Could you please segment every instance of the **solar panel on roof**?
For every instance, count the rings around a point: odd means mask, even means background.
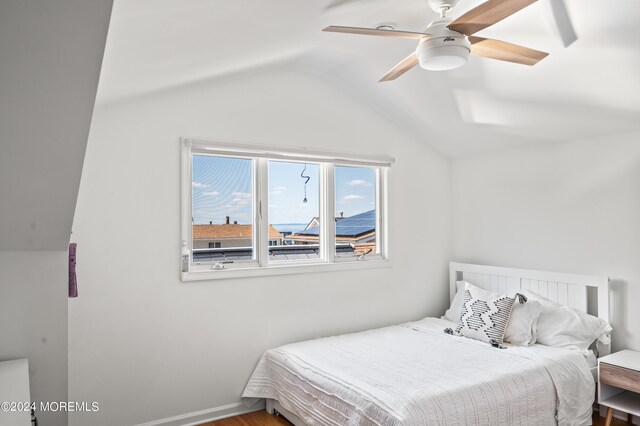
[[[306,235],[319,235],[319,227],[314,227],[306,230],[300,231],[299,234]]]
[[[341,219],[336,222],[336,237],[352,237],[375,231],[375,218],[376,220],[375,210],[371,210],[353,216]],[[299,232],[300,235],[319,235],[319,227],[314,227],[309,229]]]
[[[368,227],[364,227],[350,226],[352,227],[342,228],[338,228],[337,231],[337,236],[355,236],[366,233],[367,233],[373,230]]]

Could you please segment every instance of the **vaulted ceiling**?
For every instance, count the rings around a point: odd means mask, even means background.
[[[415,41],[328,33],[320,32],[327,24],[373,27],[389,23],[398,29],[422,31],[436,16],[424,0],[263,0],[116,0],[110,29],[99,91],[99,101],[104,104],[199,81],[220,78],[244,72],[282,67],[312,74],[339,87],[447,156],[453,157],[528,145],[579,139],[640,130],[640,50],[637,45],[640,35],[640,3],[636,0],[619,0],[611,4],[593,0],[564,0],[578,40],[565,49],[551,15],[551,0],[541,0],[479,34],[549,52],[550,56],[533,67],[473,57],[464,68],[442,72],[428,72],[417,67],[395,81],[378,84],[377,80],[415,48]],[[482,0],[461,0],[449,16],[455,17],[480,4]]]

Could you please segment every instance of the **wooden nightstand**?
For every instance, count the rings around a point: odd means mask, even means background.
[[[640,352],[629,350],[622,350],[622,351],[600,358],[598,362],[598,371],[599,375],[598,386],[599,404],[607,407],[607,414],[605,426],[610,426],[611,421],[614,409],[622,411],[626,413],[630,416],[640,416]]]

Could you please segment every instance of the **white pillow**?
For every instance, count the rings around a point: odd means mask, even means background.
[[[493,344],[502,345],[504,336],[515,300],[505,295],[494,293],[475,286],[465,281],[464,301],[458,326],[454,333],[469,338]]]
[[[585,352],[596,339],[605,344],[610,343],[611,326],[605,321],[594,316],[578,311],[567,306],[557,304],[534,293],[525,290],[523,293],[528,299],[537,301],[541,304],[542,308],[537,325],[537,342],[549,346],[571,349],[578,349]]]
[[[510,319],[504,335],[504,341],[519,346],[530,346],[537,342],[537,322],[543,306],[538,302],[533,300],[529,300],[524,303],[514,303]]]
[[[448,320],[452,322],[458,323],[460,319],[461,312],[464,299],[464,286],[466,281],[457,281],[456,285],[457,289],[456,293],[452,301],[449,309],[447,310],[442,318]]]

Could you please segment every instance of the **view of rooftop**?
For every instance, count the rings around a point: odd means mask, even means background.
[[[192,234],[193,260],[197,262],[209,262],[249,260],[255,258],[254,247],[255,236],[254,215],[253,160],[240,158],[208,155],[193,155],[192,194]],[[272,261],[299,259],[316,259],[320,257],[320,194],[319,179],[320,169],[318,164],[286,161],[269,161],[268,180],[269,253]],[[335,192],[336,256],[373,253],[376,249],[375,171],[371,168],[335,166]]]
[[[210,262],[248,260],[253,259],[253,227],[249,224],[238,224],[227,217],[224,224],[194,224],[192,232],[193,238],[193,260],[199,262]],[[320,226],[316,216],[306,226],[302,224],[285,224],[287,229],[292,229],[292,226],[298,225],[301,229],[296,232],[286,230],[278,231],[279,224],[269,224],[269,250],[272,260],[286,260],[317,259],[320,255],[319,236]],[[365,254],[376,250],[375,240],[376,222],[375,210],[370,210],[350,217],[335,217],[336,229],[336,255],[340,256],[358,254]]]

